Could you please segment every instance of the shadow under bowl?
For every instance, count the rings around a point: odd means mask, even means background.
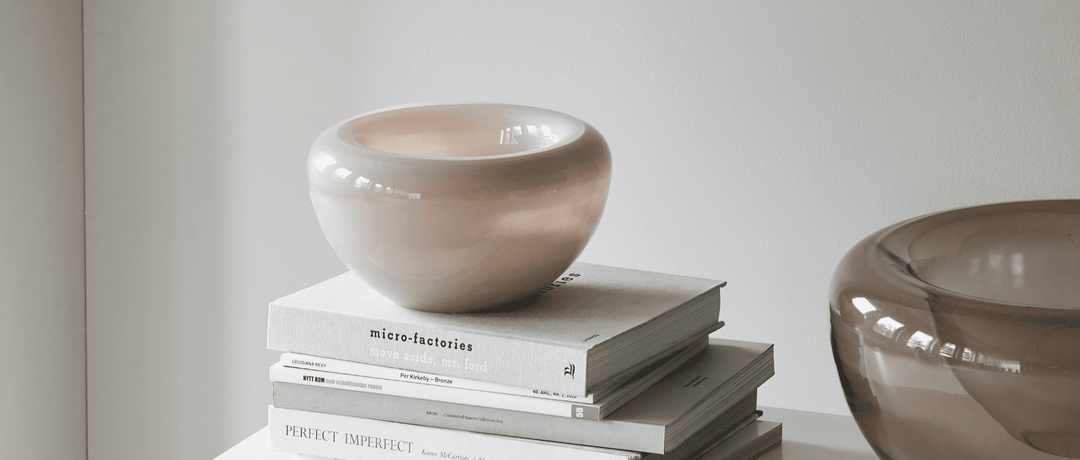
[[[402,307],[433,312],[457,312],[491,307],[529,296],[561,275],[580,254],[598,225],[606,200],[611,174],[611,156],[604,138],[590,125],[562,113],[537,108],[502,104],[432,104],[388,108],[346,120],[326,130],[314,141],[307,163],[311,199],[321,227],[331,246],[348,268],[378,292]]]
[[[860,242],[847,253],[834,274],[830,297],[833,353],[849,406],[867,439],[883,459],[974,458],[1080,458],[1080,199],[1007,203],[959,209],[920,217],[885,228]]]

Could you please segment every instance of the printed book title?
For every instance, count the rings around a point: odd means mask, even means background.
[[[435,347],[446,348],[471,352],[473,349],[473,345],[458,341],[456,338],[452,341],[448,340],[441,340],[437,337],[432,338],[421,336],[415,332],[411,335],[388,332],[384,328],[381,330],[370,330],[370,337],[379,339],[424,345]]]
[[[341,443],[362,448],[392,451],[410,454],[419,453],[420,455],[453,460],[482,460],[482,457],[473,458],[465,455],[442,451],[432,451],[422,448],[414,451],[414,442],[390,438],[306,427],[291,425],[285,425],[285,436],[332,443]]]
[[[374,449],[390,450],[407,453],[412,453],[413,442],[388,438],[328,430],[290,425],[285,425],[285,436],[335,443],[342,442],[347,445],[352,445]]]
[[[484,373],[488,372],[487,360],[479,362],[473,361],[468,358],[461,360],[442,358],[437,359],[426,352],[412,353],[404,353],[372,347],[369,350],[369,356],[386,359],[400,360],[456,369],[463,369],[476,372]]]

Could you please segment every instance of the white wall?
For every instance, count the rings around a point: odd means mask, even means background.
[[[553,108],[586,120],[606,136],[615,157],[613,182],[605,217],[581,260],[727,280],[721,336],[776,343],[777,376],[761,389],[764,405],[842,413],[846,410],[829,349],[826,292],[835,265],[851,245],[875,230],[902,219],[954,207],[1011,200],[1080,196],[1080,4],[1073,2],[413,2],[137,2],[87,1],[87,174],[91,324],[90,367],[91,420],[102,419],[99,459],[168,451],[183,459],[210,457],[263,425],[270,392],[265,371],[277,354],[265,350],[266,303],[344,270],[321,236],[308,201],[303,166],[307,148],[320,130],[350,115],[395,104],[435,100],[508,102]],[[153,430],[156,438],[123,451],[106,443]],[[105,370],[129,372],[130,381],[110,381]],[[129,394],[148,405],[118,405]]]
[[[86,459],[86,429],[84,281],[81,2],[65,0],[0,2],[0,364],[0,459]]]

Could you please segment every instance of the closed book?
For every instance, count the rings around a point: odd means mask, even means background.
[[[429,457],[454,460],[546,460],[564,458],[580,460],[640,460],[641,454],[633,452],[498,436],[359,418],[277,408],[270,406],[269,413],[270,448],[274,450],[346,460],[358,459],[371,460],[393,460]]]
[[[283,353],[278,363],[285,367],[400,381],[445,387],[524,396],[586,404],[603,405],[603,411],[613,410],[645,389],[680,366],[709,344],[707,334],[696,337],[689,337],[674,348],[643,361],[638,365],[596,386],[588,395],[580,397],[529,388],[517,387],[469,379],[354,362],[294,353]],[[716,329],[722,325],[720,321]]]
[[[752,423],[726,437],[714,447],[705,452],[696,458],[703,460],[750,460],[758,457],[770,450],[781,445],[782,441],[782,424],[777,422],[757,420]],[[648,460],[655,460],[650,457],[643,457]]]
[[[271,406],[269,426],[271,449],[292,453],[293,460],[399,459],[411,454],[460,460],[512,460],[542,458],[546,455],[577,460],[699,460],[708,452],[709,460],[751,459],[753,451],[759,454],[779,444],[779,430],[760,429],[762,424],[757,421],[761,411],[752,411],[748,414],[726,413],[700,429],[695,435],[696,439],[667,454],[643,454],[618,450],[479,434],[456,435],[454,431],[341,416],[278,409]],[[739,454],[730,458],[716,456],[719,451],[731,451]],[[371,439],[380,435],[391,436],[381,439]],[[471,443],[486,443],[478,446]]]
[[[276,407],[500,435],[653,453],[665,453],[682,444],[703,426],[730,410],[745,416],[756,410],[756,389],[773,374],[772,346],[768,344],[716,339],[710,339],[710,345],[699,358],[667,376],[601,421],[566,418],[500,409],[297,384],[274,383],[273,403]]]
[[[676,448],[664,454],[649,453],[643,455],[642,460],[697,460],[705,453],[725,443],[735,435],[756,422],[761,415],[762,411],[753,411],[748,417],[740,414],[733,414],[729,411],[696,431],[693,436]]]
[[[690,338],[718,327],[721,281],[589,264],[577,262],[544,292],[494,311],[451,314],[416,311],[399,307],[374,291],[350,272],[272,302],[269,307],[267,346],[272,349],[541,390],[581,397],[589,394],[589,389]]]
[[[461,404],[565,417],[581,418],[589,420],[600,420],[631,399],[635,394],[623,392],[613,396],[610,402],[604,401],[589,403],[535,397],[531,395],[483,391],[452,386],[455,378],[433,376],[431,380],[439,384],[427,384],[399,378],[410,375],[405,371],[387,375],[394,378],[380,378],[292,367],[277,363],[270,368],[270,381],[310,385]],[[658,380],[707,347],[708,337],[701,337],[697,344],[677,353],[670,359],[652,366],[653,372],[644,373],[638,381],[627,382],[626,387],[639,393],[647,388],[651,381]],[[325,361],[314,358],[303,362],[320,363]],[[657,369],[667,371],[661,373]]]

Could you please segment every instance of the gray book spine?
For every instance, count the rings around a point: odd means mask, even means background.
[[[409,324],[324,311],[298,308],[272,303],[269,309],[268,348],[403,369],[478,380],[521,387],[529,387],[581,397],[587,395],[587,376],[588,348],[571,348],[564,345],[449,329],[421,324]]]
[[[591,421],[417,399],[319,387],[307,385],[274,382],[273,407],[324,413],[491,434],[653,453],[663,453],[665,448],[666,427],[662,425],[616,421]]]

